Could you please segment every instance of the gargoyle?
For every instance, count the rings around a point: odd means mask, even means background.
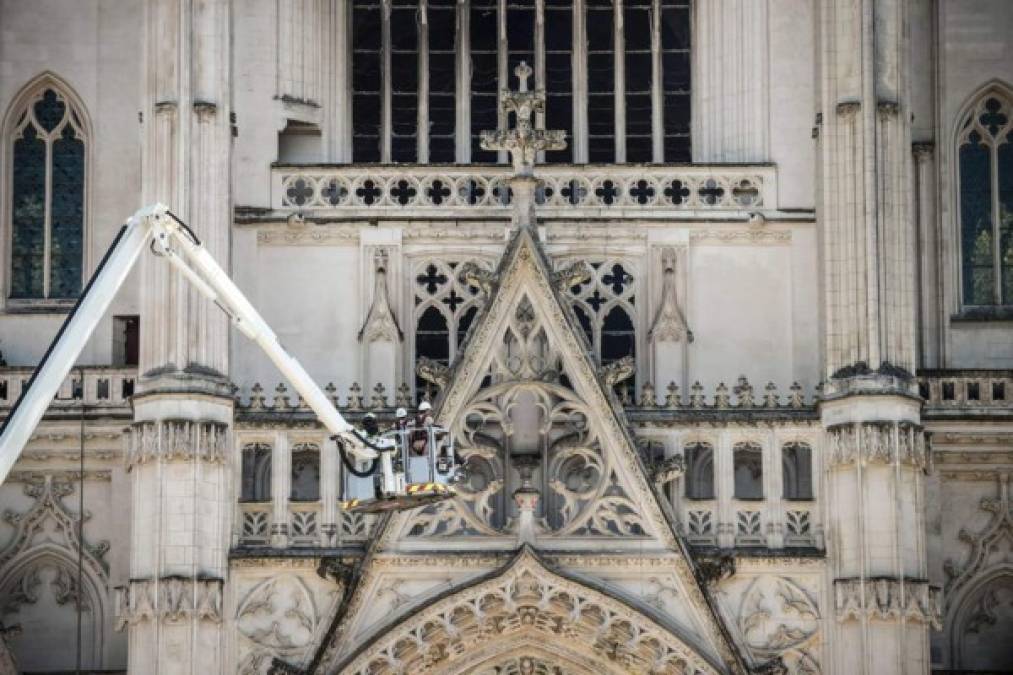
[[[604,366],[600,369],[599,374],[606,386],[611,389],[617,384],[631,377],[635,372],[635,359],[631,356],[627,356],[610,363]]]
[[[675,455],[653,465],[653,480],[658,487],[662,487],[667,484],[681,477],[684,473],[684,460],[682,455]]]
[[[473,262],[466,262],[460,268],[458,274],[458,278],[461,283],[473,287],[477,287],[487,297],[491,296],[497,282],[497,275],[489,271],[482,268]]]
[[[558,291],[565,291],[571,288],[585,283],[589,281],[591,277],[591,270],[585,262],[578,260],[553,274],[553,282]]]
[[[416,369],[418,376],[442,389],[450,382],[450,369],[446,366],[432,359],[421,356],[417,358]]]
[[[736,562],[733,555],[725,553],[717,556],[698,559],[697,562],[698,574],[702,581],[707,585],[715,584],[734,575],[736,571]]]

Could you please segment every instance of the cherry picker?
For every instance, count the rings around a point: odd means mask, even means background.
[[[281,346],[274,332],[202,244],[194,232],[160,203],[140,209],[124,223],[0,429],[0,484],[6,478],[97,325],[146,247],[170,264],[202,294],[221,308],[240,332],[258,345],[288,380],[335,439],[345,468],[342,490],[342,507],[355,512],[375,512],[408,509],[454,497],[453,483],[460,478],[450,433],[427,418],[416,430],[397,429],[381,434],[374,425],[369,432],[355,427],[346,420],[294,357]]]

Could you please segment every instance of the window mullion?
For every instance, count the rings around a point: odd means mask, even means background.
[[[471,62],[470,25],[470,0],[463,0],[456,3],[457,46],[455,98],[456,102],[456,162],[468,164],[471,160],[471,96],[470,87],[472,67]]]
[[[417,160],[420,164],[429,163],[429,37],[428,8],[426,0],[420,0],[418,15],[418,45],[417,49],[418,59],[418,84],[417,149]]]
[[[535,57],[534,70],[535,81],[534,86],[536,90],[544,90],[546,86],[545,79],[545,45],[544,22],[545,15],[544,10],[545,0],[536,0],[535,7],[534,52]],[[545,128],[545,113],[536,113],[536,128]],[[545,151],[539,151],[537,155],[537,163],[545,163]]]
[[[501,106],[502,90],[510,85],[509,60],[509,49],[507,33],[507,21],[508,13],[507,0],[498,0],[497,25],[498,25],[497,38],[498,76],[497,111],[498,128],[503,129],[507,128],[507,117]],[[497,154],[497,163],[505,163],[509,160],[505,150],[500,150]]]
[[[625,54],[624,21],[622,0],[613,0],[614,22],[614,73],[615,137],[615,161],[623,164],[626,160],[626,133],[625,110]]]
[[[652,161],[661,164],[664,160],[664,136],[663,113],[661,34],[661,13],[660,0],[652,0],[651,13],[651,65],[652,73],[651,77],[652,141]]]
[[[572,66],[573,116],[572,124],[573,128],[571,143],[573,144],[572,159],[574,163],[584,163],[588,162],[587,65],[586,10],[584,0],[574,0],[572,20],[572,51],[571,62]]]
[[[45,156],[44,216],[43,231],[44,236],[43,279],[44,284],[43,291],[43,297],[49,299],[51,292],[51,278],[52,234],[51,220],[52,216],[52,179],[53,161],[52,154],[54,133],[46,134],[45,147],[46,147]]]
[[[381,145],[380,160],[383,164],[391,162],[392,110],[392,96],[391,83],[392,69],[391,50],[392,46],[391,37],[391,0],[381,0],[381,122],[380,139]]]
[[[990,174],[992,205],[991,206],[992,214],[994,285],[993,283],[994,305],[1002,305],[1002,272],[1001,209],[999,191],[1000,187],[999,182],[998,145],[994,140],[990,144]]]

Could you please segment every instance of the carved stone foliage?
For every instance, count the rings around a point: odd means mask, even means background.
[[[940,589],[929,586],[928,581],[915,579],[873,578],[869,579],[839,579],[834,581],[835,609],[838,621],[859,620],[865,617],[875,620],[896,620],[903,617],[908,621],[916,621],[930,625],[937,630],[941,629]]]
[[[547,570],[527,548],[502,574],[431,604],[360,650],[338,669],[342,672],[369,675],[468,672],[495,673],[589,672],[602,673],[717,673],[717,669],[676,635],[617,600]],[[549,654],[538,651],[551,644]]]
[[[78,514],[65,507],[61,499],[75,492],[73,483],[54,480],[52,475],[44,475],[35,478],[24,485],[24,493],[36,500],[27,511],[22,513],[6,510],[3,515],[4,520],[15,527],[15,533],[10,543],[0,554],[0,569],[9,569],[18,565],[20,561],[42,549],[50,549],[75,562],[82,543],[78,537]],[[104,557],[109,548],[109,542],[104,540],[94,544],[83,542],[83,565],[98,580],[105,584],[108,568]],[[91,514],[86,511],[83,515],[85,521],[90,520]]]
[[[829,444],[831,466],[845,466],[860,462],[864,465],[871,464],[890,464],[897,463],[923,469],[928,466],[929,459],[923,427],[906,422],[882,422],[847,423],[832,426],[827,429]]]
[[[527,655],[515,656],[511,655],[503,659],[497,664],[484,667],[476,672],[476,675],[577,675],[575,670],[553,663],[551,659],[546,660],[536,656]]]
[[[145,421],[131,424],[129,441],[126,454],[126,463],[128,470],[136,465],[158,459],[169,462],[176,461],[189,461],[195,459],[210,463],[223,463],[229,446],[228,440],[229,436],[228,426],[220,422],[208,421],[179,420]]]
[[[297,575],[283,574],[262,581],[249,590],[239,605],[236,615],[236,630],[248,642],[240,648],[245,653],[240,662],[240,672],[247,673],[263,672],[273,658],[289,661],[304,654],[312,645],[319,618],[312,594],[306,585]]]
[[[528,479],[542,497],[536,527],[539,532],[561,535],[643,535],[645,530],[637,506],[621,486],[615,467],[604,452],[592,409],[572,391],[558,350],[551,342],[528,297],[517,304],[489,363],[483,387],[471,397],[452,425],[457,441],[457,450],[466,462],[468,481],[458,488],[459,498],[422,509],[410,521],[410,536],[477,534],[491,535],[518,531],[518,512],[507,496]]]
[[[816,599],[798,582],[788,577],[769,575],[753,579],[743,594],[737,619],[738,629],[756,663],[780,663],[785,673],[815,675],[821,672],[818,655],[819,651],[821,617]]]
[[[194,579],[172,576],[156,579],[132,580],[125,586],[117,588],[116,629],[122,630],[131,625],[146,621],[164,621],[172,623],[194,620],[218,623],[222,622],[223,579]]]
[[[383,341],[398,343],[402,340],[402,332],[390,303],[388,287],[389,256],[386,250],[381,248],[374,251],[374,286],[371,304],[362,327],[359,332],[359,341],[366,343]]]

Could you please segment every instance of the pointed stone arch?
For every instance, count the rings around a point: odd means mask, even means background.
[[[646,673],[713,674],[726,672],[686,636],[600,589],[554,570],[526,546],[505,567],[423,605],[419,610],[376,631],[374,639],[368,640],[332,670],[349,675],[451,674],[469,672],[504,661],[535,656],[561,668],[563,672],[623,674]]]
[[[0,160],[4,169],[0,174],[6,177],[0,184],[0,232],[0,262],[9,271],[0,276],[0,307],[4,304],[11,291],[10,264],[12,245],[12,227],[10,215],[12,207],[13,175],[12,167],[14,151],[13,135],[26,108],[46,90],[52,90],[69,105],[68,119],[73,114],[73,123],[66,123],[74,128],[83,143],[82,248],[82,288],[84,283],[84,277],[90,268],[91,221],[90,216],[93,189],[95,132],[88,110],[82,98],[68,81],[51,71],[45,70],[28,80],[12,98],[4,113],[0,129]]]

